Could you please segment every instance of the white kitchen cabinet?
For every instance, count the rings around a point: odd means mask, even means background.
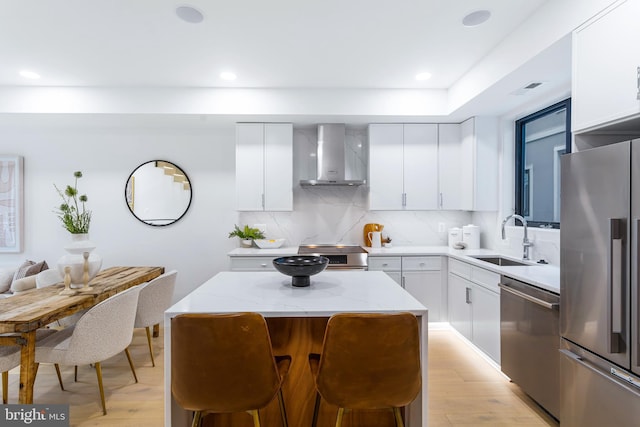
[[[461,143],[459,161],[456,169],[460,176],[460,209],[471,211],[497,211],[498,204],[498,122],[496,117],[483,117],[479,116],[470,118],[461,124]]]
[[[437,209],[438,191],[438,163],[437,151],[438,145],[437,124],[370,124],[369,129],[369,151],[370,155],[369,166],[370,210],[428,210]]]
[[[238,257],[233,255],[230,259],[230,271],[275,271],[275,267],[273,265],[273,259],[278,258],[273,256],[254,256],[250,257],[246,256]]]
[[[402,258],[398,256],[399,257],[374,257],[368,256],[368,271],[382,271],[391,277],[394,281],[400,285],[402,285]]]
[[[470,296],[472,283],[465,279],[453,274],[449,273],[448,282],[448,301],[449,323],[453,327],[471,342],[473,338],[472,333],[472,309],[470,301]]]
[[[637,22],[640,15],[640,3],[636,0],[627,0],[615,4],[573,32],[572,80],[572,130],[577,132],[640,115],[640,27]]]
[[[368,257],[368,270],[373,271],[384,271],[414,297],[429,309],[429,322],[436,322],[444,320],[443,309],[443,300],[447,301],[443,292],[442,271],[442,258],[438,256],[404,256],[400,257]]]
[[[453,123],[451,124],[438,124],[438,170],[439,192],[438,208],[445,210],[463,210],[462,195],[462,175],[460,172],[459,167],[463,153],[461,152],[462,142],[461,125]]]
[[[293,136],[292,123],[237,123],[236,128],[236,183],[237,211],[293,211]]]
[[[499,285],[500,277],[497,273],[454,259],[449,259],[448,292],[449,323],[464,336],[497,363],[500,363],[500,300]]]

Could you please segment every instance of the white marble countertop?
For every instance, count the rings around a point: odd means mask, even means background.
[[[485,255],[498,255],[508,258],[515,258],[499,254],[495,251],[487,249],[465,250],[453,249],[447,246],[393,246],[389,248],[375,248],[363,247],[371,257],[384,256],[419,256],[438,255],[451,257],[525,282],[549,291],[560,294],[560,268],[555,266],[531,263],[531,266],[500,266],[478,260],[472,256]],[[237,248],[227,254],[230,256],[288,256],[297,254],[297,247],[284,247],[277,249]]]
[[[267,317],[326,317],[339,312],[391,312],[406,311],[419,315],[425,314],[428,310],[411,295],[399,286],[386,273],[375,271],[357,271],[325,271],[311,277],[311,283],[309,287],[296,288],[291,286],[291,278],[278,272],[222,272],[213,277],[168,309],[165,313],[170,316],[193,312],[205,313],[258,312]]]
[[[498,255],[503,257],[520,261],[512,257],[499,254],[495,251],[487,249],[465,250],[459,250],[450,248],[446,246],[398,246],[400,247],[382,248],[365,248],[371,257],[378,256],[398,256],[439,255],[451,257],[515,279],[520,280],[549,291],[560,294],[560,268],[555,266],[532,263],[528,266],[500,266],[476,259],[474,256],[479,256]]]
[[[292,247],[288,246],[274,249],[261,249],[256,247],[248,248],[237,248],[227,253],[228,256],[242,257],[261,256],[271,256],[276,257],[297,255],[298,250],[298,246]]]

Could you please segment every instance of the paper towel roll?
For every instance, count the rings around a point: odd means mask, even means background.
[[[449,228],[448,239],[448,243],[449,247],[454,248],[456,248],[457,243],[462,241],[462,230],[459,228],[455,227],[450,229]]]
[[[462,241],[466,244],[468,249],[480,249],[480,231],[478,226],[471,224],[462,227]]]

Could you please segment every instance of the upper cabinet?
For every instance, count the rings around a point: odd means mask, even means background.
[[[438,132],[436,124],[370,124],[369,129],[369,141],[370,159],[369,164],[370,210],[428,210],[437,209],[438,191]]]
[[[640,28],[637,22],[640,12],[640,2],[636,0],[629,0],[617,3],[573,32],[572,127],[575,133],[636,116],[640,113]]]
[[[439,186],[438,207],[443,210],[463,210],[463,203],[462,180],[463,176],[459,168],[462,154],[462,136],[460,124],[453,123],[451,124],[439,124],[438,127],[438,162],[439,166],[438,171]]]
[[[237,123],[236,128],[236,189],[237,211],[293,211],[293,154],[292,150],[293,142],[293,134],[292,123]]]
[[[471,211],[496,211],[498,207],[498,121],[496,117],[478,116],[469,119],[461,124],[461,142],[459,162],[456,168],[460,175],[460,201],[461,205],[459,209]]]

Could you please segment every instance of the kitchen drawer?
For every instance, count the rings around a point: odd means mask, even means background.
[[[401,257],[368,257],[368,270],[375,271],[400,271],[402,267]]]
[[[272,260],[277,257],[231,257],[231,271],[275,271],[275,267],[273,265]]]
[[[441,270],[441,258],[438,256],[403,256],[402,259],[402,267],[403,271],[407,271],[411,270],[416,271],[426,271]]]
[[[500,278],[500,274],[487,270],[478,267],[472,266],[471,271],[471,281],[472,281],[494,292],[499,293],[500,291],[499,286]]]
[[[450,258],[449,261],[449,272],[469,280],[471,280],[471,274],[472,266],[469,264],[460,261],[456,259]]]

